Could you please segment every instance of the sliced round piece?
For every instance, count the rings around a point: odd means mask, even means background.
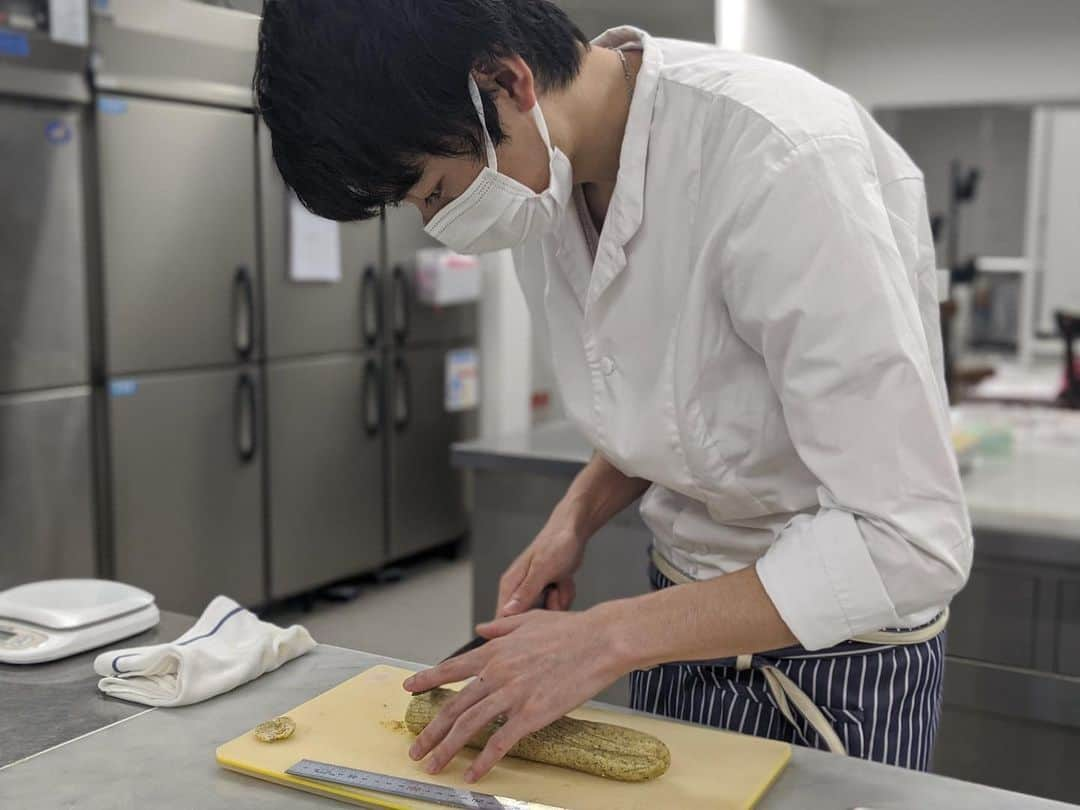
[[[286,716],[281,716],[268,721],[263,722],[256,726],[253,732],[255,737],[260,741],[270,743],[288,738],[294,733],[296,726],[294,721],[290,718]]]

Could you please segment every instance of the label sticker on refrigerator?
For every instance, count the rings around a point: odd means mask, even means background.
[[[135,395],[138,389],[138,381],[131,379],[119,379],[110,381],[108,389],[110,396],[114,398],[125,397],[129,397]]]
[[[478,356],[474,347],[448,351],[445,361],[445,409],[449,412],[459,412],[475,409],[479,403]]]
[[[85,0],[49,0],[48,4],[50,36],[54,41],[80,46],[87,46],[89,38],[89,31],[88,8]]]
[[[98,110],[104,114],[117,115],[126,113],[128,109],[128,104],[126,100],[107,96],[103,96],[98,99]]]
[[[50,144],[57,145],[62,145],[68,143],[72,137],[72,131],[70,127],[67,123],[61,120],[52,120],[47,123],[45,129],[45,135],[46,139]]]
[[[294,194],[290,194],[289,217],[289,243],[290,247],[289,278],[295,282],[339,282],[342,277],[341,238],[339,222],[321,218],[308,211]]]
[[[2,29],[0,29],[0,54],[4,55],[24,58],[30,56],[30,45],[28,37],[22,34]]]

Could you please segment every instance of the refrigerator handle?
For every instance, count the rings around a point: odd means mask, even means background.
[[[237,456],[242,463],[247,464],[253,461],[257,453],[258,436],[257,399],[255,383],[247,372],[241,372],[238,378],[234,408],[234,422]]]
[[[376,437],[381,431],[383,420],[383,403],[381,379],[377,362],[373,358],[366,361],[363,379],[362,398],[364,412],[363,419],[365,432],[368,437]]]
[[[399,354],[394,359],[394,427],[397,432],[404,432],[408,426],[411,416],[411,401],[412,395],[411,380],[407,364]]]
[[[405,341],[409,330],[410,320],[410,300],[408,280],[404,268],[400,265],[395,265],[392,271],[393,297],[393,334],[397,343],[402,345]]]
[[[364,342],[369,347],[375,345],[382,330],[382,308],[380,291],[376,266],[370,265],[364,269],[361,287],[361,322]]]
[[[254,328],[255,308],[253,283],[249,269],[242,265],[237,268],[234,276],[233,293],[234,344],[237,353],[241,359],[248,359],[254,348]]]

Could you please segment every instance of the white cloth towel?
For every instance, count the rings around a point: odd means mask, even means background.
[[[316,643],[306,629],[298,625],[285,629],[263,621],[228,597],[218,596],[209,605],[195,624],[175,642],[106,652],[95,658],[94,669],[102,678],[97,685],[101,691],[112,696],[152,706],[174,707],[196,703],[231,690],[258,677],[311,650]]]

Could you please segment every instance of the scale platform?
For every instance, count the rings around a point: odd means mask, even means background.
[[[35,664],[61,659],[135,635],[157,625],[160,617],[153,595],[139,588],[112,581],[92,579],[62,579],[25,584],[0,592],[0,664]]]

